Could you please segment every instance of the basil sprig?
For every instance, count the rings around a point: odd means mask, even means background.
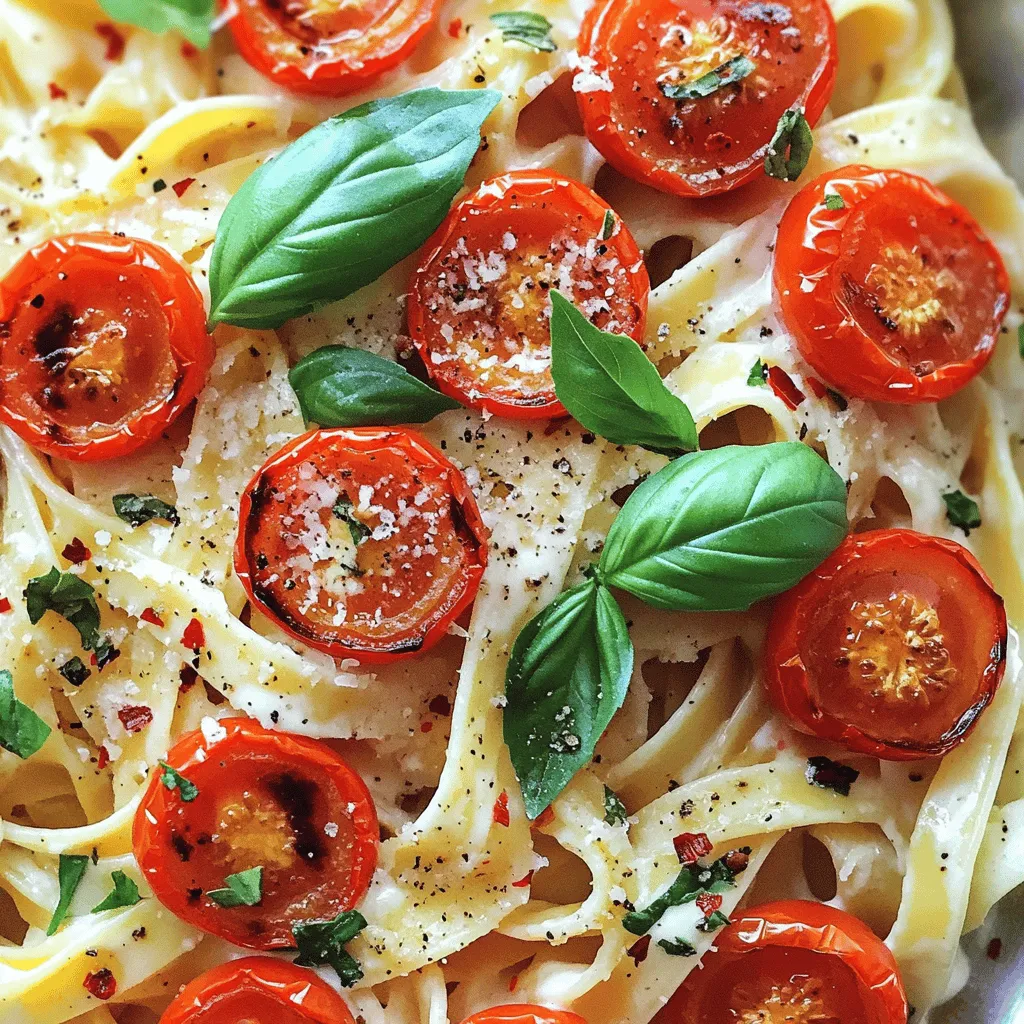
[[[550,21],[541,14],[525,11],[510,11],[491,14],[490,19],[501,30],[503,42],[518,42],[543,52],[554,52],[557,47],[551,36],[552,25]]]
[[[812,449],[795,441],[755,446],[731,446],[682,456],[636,488],[611,526],[596,573],[604,584],[625,590],[661,609],[693,611],[743,611],[756,602],[789,589],[821,563],[839,544],[848,531],[845,481]]]
[[[662,82],[661,90],[667,98],[675,100],[693,100],[710,96],[725,86],[733,84],[750,75],[756,68],[754,62],[744,55],[739,55],[720,65],[692,82],[671,84]]]
[[[197,47],[204,48],[209,46],[211,35],[211,24],[214,12],[214,0],[100,0],[100,6],[114,20],[143,28],[155,33],[160,33],[172,30],[177,31]]]
[[[324,427],[383,425],[426,422],[442,412],[460,408],[459,403],[423,383],[395,362],[361,350],[338,345],[322,347],[304,357],[290,371],[289,380],[297,396],[304,419]]]
[[[806,167],[813,148],[813,136],[811,128],[802,110],[791,109],[784,112],[779,120],[776,131],[769,145],[765,161],[765,174],[778,179],[795,182]]]
[[[697,449],[698,439],[694,421],[687,406],[665,386],[657,370],[637,343],[630,338],[599,330],[565,297],[553,289],[550,333],[552,360],[551,370],[557,397],[573,417],[586,428],[616,444],[633,444],[666,454],[677,454]]]
[[[27,759],[41,748],[51,733],[51,728],[33,709],[18,699],[15,694],[12,674],[7,670],[0,670],[0,747],[23,759]]]
[[[210,266],[211,323],[225,322],[255,328],[277,328],[287,320],[343,298],[371,282],[423,244],[446,215],[480,143],[480,129],[501,95],[489,90],[448,91],[430,88],[373,101],[333,117],[313,128],[252,174],[230,201],[219,223]]]
[[[536,818],[562,790],[576,772],[591,759],[597,741],[625,699],[633,664],[633,649],[622,613],[610,592],[593,578],[557,597],[519,633],[507,667],[503,733],[521,784],[528,817]]]
[[[332,920],[306,921],[295,924],[291,929],[300,955],[293,962],[299,966],[316,967],[330,965],[335,971],[343,987],[350,987],[363,977],[362,965],[343,947],[366,927],[367,921],[359,911],[351,910],[340,913]]]

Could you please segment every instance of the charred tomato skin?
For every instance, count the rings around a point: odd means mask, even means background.
[[[238,534],[234,558],[235,570],[251,602],[289,634],[316,649],[337,658],[353,658],[363,663],[384,663],[424,653],[442,639],[451,623],[473,603],[487,562],[488,534],[465,476],[418,432],[405,428],[360,428],[314,429],[285,445],[259,469],[241,497]],[[298,465],[315,458],[342,475],[370,462],[398,467],[416,482],[430,481],[447,494],[451,520],[450,538],[464,559],[443,594],[424,608],[414,623],[387,635],[371,635],[352,629],[332,631],[332,636],[297,609],[287,606],[260,583],[260,553],[255,548],[256,535],[269,524],[263,520],[272,494],[279,493],[274,481],[287,481]]]
[[[802,109],[811,126],[817,123],[832,96],[837,70],[836,26],[827,0],[788,0],[784,3],[752,4],[743,0],[596,0],[583,19],[577,47],[591,82],[582,91],[577,84],[577,100],[588,139],[620,173],[669,193],[685,197],[707,197],[728,192],[764,175],[764,160],[782,114],[789,109]],[[755,55],[754,73],[703,98],[674,102],[660,88],[663,75],[686,63],[672,57],[666,43],[673,25],[679,30],[670,38],[683,40],[682,24],[712,29],[711,45],[719,56],[693,69],[684,81],[694,81],[734,57]],[[801,33],[796,39],[784,35],[792,30]]]
[[[957,542],[896,528],[850,535],[822,565],[776,601],[764,652],[764,670],[769,700],[798,730],[838,743],[852,751],[892,761],[942,756],[963,741],[993,699],[1005,669],[1008,628],[1003,601],[973,555]],[[898,579],[901,574],[929,577],[949,616],[958,613],[960,636],[951,643],[955,656],[959,647],[976,652],[971,661],[956,662],[966,681],[954,697],[959,697],[942,734],[915,736],[911,724],[902,725],[903,737],[876,735],[861,722],[854,722],[823,708],[820,696],[830,684],[809,665],[808,638],[824,617],[833,599],[841,605],[858,600],[856,588],[859,579]],[[851,710],[859,696],[850,686],[833,690],[836,700],[848,696]]]
[[[132,843],[138,865],[157,898],[179,918],[209,933],[253,950],[293,949],[292,925],[308,919],[329,919],[356,906],[366,892],[376,866],[379,826],[372,798],[359,775],[327,745],[302,736],[266,729],[250,718],[220,719],[207,737],[202,728],[186,734],[167,752],[166,763],[199,789],[193,800],[184,801],[180,788],[166,788],[161,767],[154,768],[133,821]],[[256,906],[222,907],[206,895],[228,875],[257,866],[263,867],[263,899]],[[271,857],[285,851],[281,839],[291,841],[294,854],[276,875],[268,861],[255,855],[265,834]],[[219,832],[233,818],[246,842],[244,849]],[[241,862],[252,852],[254,863]]]
[[[343,998],[312,971],[275,958],[254,956],[229,961],[206,971],[185,986],[161,1016],[159,1024],[235,1024],[240,1019],[259,1024],[356,1024]]]
[[[399,65],[411,55],[436,20],[443,0],[402,0],[388,5],[376,0],[362,4],[359,13],[368,8],[370,16],[348,25],[311,25],[273,10],[268,0],[222,0],[222,7],[229,12],[228,24],[239,52],[250,65],[273,82],[294,92],[334,96],[341,96],[367,87],[381,75]]]
[[[701,969],[694,969],[651,1024],[722,1024],[737,1017],[730,1003],[736,988],[766,967],[782,971],[766,980],[783,984],[810,963],[815,976],[838,983],[847,1000],[860,1001],[861,1007],[845,1005],[840,1008],[860,1024],[907,1024],[908,1004],[897,964],[890,950],[862,921],[841,910],[813,901],[786,900],[755,906],[737,914],[731,923],[715,935],[714,947],[702,958]],[[786,967],[786,956],[793,956],[792,970]]]
[[[462,341],[462,314],[456,315],[453,337],[446,342],[441,330],[452,326],[446,318],[446,293],[465,286],[461,279],[465,259],[492,251],[511,263],[525,249],[528,258],[538,258],[543,251],[554,259],[556,247],[568,236],[574,244],[586,243],[594,247],[599,262],[614,261],[618,266],[607,280],[594,268],[583,283],[591,288],[601,285],[601,295],[614,291],[607,299],[612,325],[602,322],[603,313],[591,319],[600,327],[630,336],[639,343],[643,341],[650,285],[642,254],[627,227],[606,202],[586,185],[547,169],[513,171],[488,179],[455,207],[425,246],[411,284],[407,311],[409,332],[429,374],[441,391],[464,404],[501,416],[520,419],[558,418],[568,414],[556,397],[549,369],[537,374],[506,372],[507,379],[490,385],[461,360],[446,354],[446,350]],[[509,345],[514,360],[523,352],[508,335],[509,297],[493,300],[501,342]],[[544,285],[541,309],[551,310]],[[612,226],[607,238],[602,237],[609,217]],[[510,250],[503,240],[511,236],[515,247]],[[525,326],[537,333],[537,322]],[[464,249],[468,250],[466,257],[454,255]],[[591,293],[580,291],[575,301]],[[550,359],[550,345],[545,337],[546,351]],[[528,283],[536,274],[525,274]],[[530,303],[526,312],[537,312]]]
[[[588,1024],[583,1018],[570,1011],[545,1007],[534,1004],[508,1004],[492,1007],[473,1014],[464,1020],[461,1024]]]
[[[821,175],[795,195],[780,222],[773,273],[776,301],[787,329],[795,336],[802,355],[829,385],[848,396],[884,403],[909,404],[940,401],[960,390],[985,367],[992,355],[1010,299],[1009,278],[1000,254],[975,220],[964,208],[924,178],[902,171],[851,165]],[[840,196],[842,208],[828,209],[825,195]]]
[[[42,453],[74,461],[99,461],[132,453],[154,439],[184,411],[203,388],[216,351],[207,331],[203,298],[188,271],[167,251],[148,241],[96,232],[56,236],[26,252],[0,283],[0,420]],[[107,412],[118,406],[118,416],[109,422],[96,418],[97,392],[109,396]],[[69,383],[86,373],[109,383],[103,388]],[[114,371],[102,359],[123,359],[118,383],[110,384]],[[71,344],[81,327],[90,343],[79,346]],[[87,362],[95,350],[101,365]],[[75,368],[80,359],[87,361],[84,371]]]

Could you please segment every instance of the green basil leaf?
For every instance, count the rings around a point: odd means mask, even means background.
[[[80,686],[91,676],[91,671],[78,656],[74,656],[59,667],[58,671],[67,681],[72,686]]]
[[[121,870],[114,870],[111,876],[114,886],[113,890],[98,904],[92,910],[92,914],[114,909],[133,906],[140,902],[141,898],[137,884]]]
[[[616,444],[639,445],[654,451],[671,454],[694,450],[698,443],[695,424],[687,406],[668,390],[657,371],[638,344],[630,338],[601,331],[591,323],[573,304],[556,290],[552,290],[551,339],[552,361],[551,370],[557,397],[573,417],[587,429]]]
[[[395,362],[355,348],[333,345],[315,350],[297,363],[289,372],[289,380],[296,394],[305,420],[326,427],[351,426],[382,426],[426,422],[442,412],[460,408],[459,403],[423,383]]]
[[[533,819],[545,810],[580,768],[590,761],[597,741],[626,696],[633,663],[633,650],[623,615],[610,592],[591,578],[561,595],[526,625],[515,641],[507,669],[503,726],[505,741],[522,788],[528,817]]]
[[[767,387],[767,368],[759,357],[751,368],[748,375],[747,384],[750,386],[756,386]]]
[[[182,802],[192,802],[199,794],[198,787],[178,771],[163,761],[158,762],[161,769],[161,783],[170,791],[177,789]]]
[[[72,901],[87,868],[89,860],[88,855],[74,855],[60,854],[58,871],[59,891],[59,900],[46,931],[46,936],[52,936],[58,929],[66,917]]]
[[[697,955],[697,949],[691,944],[685,940],[677,937],[675,940],[663,939],[659,940],[657,945],[670,955],[688,957]]]
[[[422,245],[444,218],[480,144],[480,129],[501,95],[489,90],[449,91],[429,88],[373,101],[331,118],[310,130],[250,176],[229,203],[219,223],[210,266],[211,323],[226,322],[254,328],[277,328],[290,319],[341,299],[373,281]]]
[[[616,825],[625,824],[627,820],[627,813],[626,808],[615,792],[606,785],[604,788],[604,807],[605,811],[604,818],[605,822],[612,825]]]
[[[946,506],[947,518],[952,525],[963,530],[965,534],[969,536],[971,530],[982,526],[982,521],[978,504],[972,499],[959,490],[947,493],[941,495]]]
[[[552,24],[548,19],[540,14],[524,11],[491,13],[490,19],[502,32],[503,42],[519,42],[543,52],[553,52],[558,48],[551,37]]]
[[[674,610],[723,611],[748,609],[754,602],[786,591],[820,564],[840,543],[848,531],[844,480],[810,448],[794,441],[755,446],[731,446],[683,456],[643,482],[630,497],[612,524],[599,564],[598,577],[605,585],[618,587],[659,608]]]
[[[779,121],[776,132],[769,145],[765,161],[765,173],[772,177],[792,182],[796,181],[807,165],[813,146],[813,134],[803,111],[790,109],[784,112]]]
[[[100,0],[100,6],[112,19],[157,33],[177,31],[197,47],[204,48],[209,47],[214,9],[214,0]]]
[[[112,504],[116,515],[134,528],[154,519],[162,519],[175,526],[180,525],[180,518],[175,507],[152,495],[117,494],[112,497]]]
[[[61,571],[54,566],[46,575],[29,579],[24,593],[28,615],[31,623],[36,624],[47,611],[53,611],[67,620],[78,630],[82,645],[87,650],[99,650],[105,642],[101,640],[99,633],[100,616],[94,589],[88,582],[72,573]]]
[[[719,910],[715,910],[711,914],[701,921],[697,923],[696,927],[699,931],[706,932],[711,932],[727,925],[731,923],[730,919]]]
[[[221,907],[228,908],[258,905],[262,899],[262,866],[257,866],[225,877],[225,888],[207,891],[206,895]]]
[[[826,193],[825,200],[826,209],[830,211],[837,211],[845,209],[845,203],[842,197],[836,193]]]
[[[610,239],[615,231],[616,223],[616,216],[612,210],[608,208],[605,212],[600,232],[598,237],[602,242]]]
[[[710,96],[725,86],[734,84],[751,74],[756,68],[755,63],[744,55],[739,55],[724,63],[692,82],[671,84],[663,82],[660,87],[662,92],[667,98],[675,100],[693,100]]]
[[[0,670],[0,747],[23,759],[27,759],[41,748],[51,733],[51,727],[27,705],[16,698],[14,689],[12,674],[7,670]]]
[[[367,924],[365,918],[356,910],[341,913],[331,921],[306,921],[294,925],[292,931],[299,953],[294,963],[300,966],[317,967],[329,964],[333,967],[344,987],[350,987],[362,978],[363,972],[358,961],[344,949],[344,945],[355,937]]]

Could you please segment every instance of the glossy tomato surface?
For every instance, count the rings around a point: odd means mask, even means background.
[[[268,730],[251,719],[235,718],[212,723],[183,736],[167,754],[166,763],[199,791],[193,798],[161,766],[154,770],[133,822],[133,848],[141,870],[159,900],[185,922],[242,946],[265,950],[293,947],[292,925],[305,921],[329,919],[356,906],[367,890],[376,862],[379,831],[373,800],[358,774],[326,745],[304,737]],[[225,888],[225,877],[262,866],[262,898],[256,906],[223,907],[208,895],[210,891]]]
[[[836,29],[827,0],[792,0],[757,4],[746,0],[597,0],[584,18],[578,42],[582,70],[573,82],[588,138],[620,173],[681,196],[707,196],[729,191],[764,173],[764,161],[781,116],[791,108],[803,109],[810,124],[815,124],[829,102],[836,75]]]
[[[438,643],[456,617],[473,602],[487,559],[487,534],[464,475],[418,433],[402,428],[338,428],[312,431],[281,448],[257,473],[242,496],[234,567],[252,601],[284,629],[311,646],[337,657],[376,663],[416,654]]]
[[[206,330],[204,302],[188,271],[164,250],[150,242],[100,233],[58,236],[28,251],[0,282],[0,419],[41,452],[76,461],[95,461],[131,453],[156,437],[188,406],[202,388],[214,356],[214,345]]]
[[[849,166],[821,176],[800,191],[789,206],[780,225],[775,255],[774,285],[783,320],[795,336],[802,355],[829,384],[846,395],[879,402],[910,403],[941,400],[956,392],[983,369],[991,356],[1009,301],[1009,280],[1000,255],[968,212],[923,178],[900,171]]]
[[[580,183],[545,170],[512,172],[486,181],[452,211],[427,246],[411,285],[408,310],[409,331],[431,376],[441,390],[468,405],[515,418],[545,418],[566,415],[556,397],[550,371],[550,289],[555,288],[576,304],[598,328],[642,340],[650,286],[642,255],[627,228],[598,195]]]
[[[583,1018],[570,1011],[548,1008],[533,1004],[507,1004],[480,1011],[465,1019],[462,1024],[588,1024]]]
[[[310,0],[224,0],[228,23],[239,51],[250,65],[277,84],[295,91],[339,96],[366,87],[379,75],[403,62],[413,51],[436,18],[442,0],[361,0],[357,3],[326,3]]]
[[[836,908],[808,901],[791,900],[765,904],[746,911],[715,936],[715,943],[651,1024],[736,1024],[741,1021],[785,1021],[830,1024],[906,1024],[908,1008],[896,961],[884,943],[856,918]]]
[[[851,750],[892,760],[941,755],[962,741],[995,694],[1005,668],[1007,624],[1003,603],[974,557],[958,543],[905,530],[884,530],[852,535],[815,571],[776,601],[765,650],[765,676],[771,701],[801,730],[842,744]]]
[[[311,970],[297,967],[286,961],[268,957],[246,957],[219,965],[196,978],[183,989],[161,1016],[159,1024],[354,1024],[354,1019],[343,999]]]

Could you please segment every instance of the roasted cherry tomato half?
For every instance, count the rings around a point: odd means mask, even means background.
[[[827,0],[790,0],[760,4],[747,0],[597,0],[583,20],[578,45],[581,67],[573,83],[588,139],[620,173],[680,196],[707,196],[729,191],[764,173],[764,161],[782,115],[789,109],[802,108],[810,125],[815,124],[828,104],[835,81],[837,57],[835,24]]]
[[[164,1012],[158,1024],[315,1024],[355,1024],[354,1019],[343,999],[312,971],[272,957],[248,957],[227,962],[204,973],[187,985]]]
[[[204,728],[184,735],[167,753],[166,765],[155,768],[133,821],[133,847],[140,869],[159,900],[182,920],[243,947],[265,950],[293,948],[292,926],[303,921],[329,919],[356,906],[365,893],[376,865],[379,830],[373,800],[358,774],[328,746],[311,739],[266,729],[248,718],[204,722]],[[208,893],[225,889],[227,876],[262,867],[261,897],[257,905],[223,906]]]
[[[0,282],[0,419],[34,447],[47,454],[75,461],[95,461],[131,453],[156,437],[186,408],[203,387],[214,356],[214,345],[206,330],[204,302],[188,271],[164,250],[150,242],[100,233],[58,236],[28,251]]]
[[[432,378],[441,390],[464,403],[500,415],[518,418],[549,418],[567,414],[556,398],[550,370],[550,288],[558,289],[602,329],[642,340],[650,285],[642,256],[628,229],[599,196],[579,182],[543,170],[510,172],[487,181],[454,209],[424,249],[425,254],[411,285],[408,309],[409,331]]]
[[[569,1011],[549,1008],[531,1004],[509,1004],[493,1007],[473,1014],[464,1020],[462,1024],[588,1024],[582,1017]]]
[[[981,371],[991,356],[1010,297],[1008,275],[998,251],[966,211],[925,179],[900,171],[851,166],[820,176],[796,194],[780,224],[775,254],[774,284],[784,323],[795,336],[802,355],[822,378],[842,393],[867,400],[903,404],[940,400],[954,393]]]
[[[842,744],[851,750],[893,760],[942,755],[961,742],[993,698],[1006,666],[1007,621],[1002,600],[973,556],[958,543],[905,530],[883,530],[849,536],[822,565],[776,602],[765,650],[765,676],[772,702],[801,730]]]
[[[380,75],[401,63],[412,53],[437,16],[442,0],[360,0],[356,3],[318,0],[224,0],[236,46],[247,62],[272,81],[294,91],[340,96],[366,87]]]
[[[895,958],[882,941],[857,918],[833,907],[808,901],[786,900],[749,909],[715,936],[715,944],[655,1018],[651,1024],[735,1024],[742,1021],[801,1021],[840,1024],[907,1024],[907,1001]]]
[[[487,532],[463,474],[417,432],[399,428],[341,428],[309,432],[280,449],[257,473],[242,496],[234,567],[252,602],[294,637],[335,657],[378,663],[422,652],[439,641],[457,616],[473,602],[487,560]]]

